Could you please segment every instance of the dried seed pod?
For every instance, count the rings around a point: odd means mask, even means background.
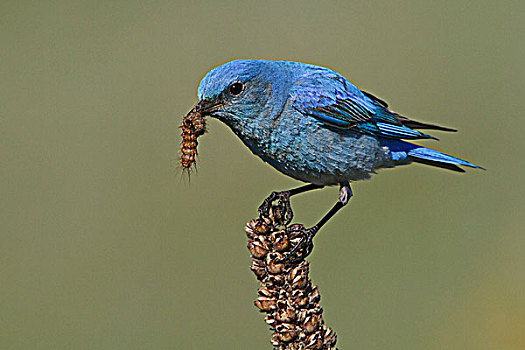
[[[278,325],[277,325],[275,329],[276,329],[278,336],[279,340],[283,342],[289,342],[293,340],[296,336],[296,332],[295,327],[293,324],[287,323],[282,323]]]
[[[262,311],[269,311],[275,309],[275,307],[277,300],[273,298],[269,297],[259,296],[257,300],[254,301],[255,306],[261,310]]]
[[[266,316],[265,321],[270,327],[275,328],[273,327],[277,324],[277,320],[271,315],[273,314],[270,314]]]
[[[308,314],[310,314],[321,315],[323,312],[324,311],[323,308],[318,305],[315,305],[315,306],[308,310]]]
[[[274,274],[278,274],[282,272],[285,266],[284,263],[280,263],[278,262],[282,257],[282,255],[278,253],[269,253],[266,257],[266,262],[267,266],[266,268],[269,273]]]
[[[308,275],[308,264],[304,264],[304,260],[302,263],[291,271],[289,275],[289,279],[291,280],[291,284],[294,289],[302,289],[306,288],[309,282]]]
[[[259,289],[258,292],[259,295],[265,297],[271,297],[271,298],[275,297],[275,291],[273,291],[266,287],[263,287]]]
[[[306,333],[310,334],[317,330],[318,326],[319,326],[320,316],[321,315],[309,315],[311,316],[307,316],[304,323],[304,328],[306,332]]]
[[[245,232],[249,240],[252,240],[257,238],[258,234],[257,235],[254,231],[253,225],[254,227],[255,223],[252,223],[253,219],[252,221],[248,222],[245,227]]]
[[[301,307],[304,307],[309,301],[309,296],[302,290],[294,290],[292,293],[291,297],[295,304],[296,304]]]
[[[197,138],[206,132],[206,123],[203,115],[194,108],[183,118],[182,125],[179,127],[183,130],[181,134],[182,138],[180,146],[181,153],[180,160],[181,165],[184,169],[188,170],[195,164],[196,160],[198,143]]]
[[[280,230],[282,231],[278,231],[271,234],[270,239],[273,245],[273,248],[278,252],[279,252],[283,251],[289,247],[288,240],[286,236],[286,234],[284,230]]]
[[[265,234],[267,233],[269,228],[267,224],[263,222],[259,221],[258,221],[255,226],[255,231],[260,234]]]
[[[266,270],[264,267],[258,266],[250,266],[250,268],[252,271],[256,276],[259,281],[263,280],[265,278],[266,274]]]
[[[306,347],[309,349],[321,349],[323,345],[323,341],[322,336],[318,333],[314,333],[312,334],[306,338],[305,343]]]
[[[336,338],[334,332],[324,324],[322,315],[323,311],[319,304],[320,296],[318,288],[312,284],[309,278],[309,265],[308,261],[302,261],[296,265],[281,262],[282,257],[289,253],[294,246],[293,241],[301,239],[301,232],[289,228],[282,229],[284,218],[271,214],[269,219],[265,218],[250,221],[246,227],[249,249],[252,254],[252,264],[250,268],[255,274],[261,286],[255,304],[262,312],[266,313],[265,321],[274,333],[271,339],[274,350],[300,350],[313,349],[334,350]],[[303,225],[298,225],[294,227],[301,229]]]
[[[318,304],[320,300],[321,297],[320,296],[317,286],[313,286],[309,294],[308,298],[308,302],[309,302],[312,304]]]
[[[247,244],[249,250],[254,258],[262,258],[266,255],[268,251],[268,247],[263,243],[259,241],[252,241]]]
[[[296,313],[294,308],[292,307],[285,307],[287,308],[278,309],[275,313],[275,317],[278,321],[283,322],[291,322],[295,320],[296,318]]]
[[[285,282],[285,278],[282,274],[278,274],[272,275],[271,274],[267,276],[266,283],[271,286],[282,286]]]
[[[271,344],[275,347],[277,347],[281,345],[281,341],[278,333],[274,333],[271,338],[270,341]]]
[[[335,332],[330,328],[325,325],[323,325],[326,330],[324,336],[324,343],[325,345],[330,347],[334,347],[337,341],[337,336]]]

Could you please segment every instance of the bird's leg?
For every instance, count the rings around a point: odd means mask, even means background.
[[[295,225],[287,229],[290,232],[300,232],[301,238],[297,244],[293,247],[291,251],[284,256],[281,260],[282,263],[286,261],[292,264],[297,263],[305,259],[311,252],[313,248],[313,238],[321,228],[327,222],[343,207],[345,206],[353,195],[348,181],[340,184],[339,197],[336,203],[322,218],[317,224],[310,228],[306,229],[300,225]]]
[[[290,201],[291,196],[312,190],[317,189],[323,188],[325,186],[313,184],[310,184],[289,190],[276,192],[278,191],[272,192],[263,202],[258,209],[259,218],[262,218],[263,216],[267,216],[272,203],[278,199],[278,205],[283,208],[283,215],[285,219],[285,225],[288,225],[291,221],[293,217],[293,212],[291,208]]]

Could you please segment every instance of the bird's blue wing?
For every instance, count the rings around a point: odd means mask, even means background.
[[[385,102],[368,93],[362,91],[339,74],[328,69],[309,69],[294,84],[291,93],[294,108],[303,114],[310,116],[327,125],[340,128],[351,128],[356,131],[381,137],[400,139],[411,139],[434,138],[409,127],[402,120],[413,122],[416,127],[441,128],[430,124],[419,123],[398,115],[388,110]]]

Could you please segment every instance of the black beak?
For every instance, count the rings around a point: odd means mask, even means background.
[[[194,108],[195,112],[197,112],[203,114],[208,114],[218,108],[224,105],[224,103],[216,103],[215,101],[201,100],[200,100]]]

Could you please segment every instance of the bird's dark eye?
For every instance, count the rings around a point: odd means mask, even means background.
[[[234,82],[229,85],[229,92],[233,95],[235,96],[240,94],[243,90],[244,86],[241,82]]]

